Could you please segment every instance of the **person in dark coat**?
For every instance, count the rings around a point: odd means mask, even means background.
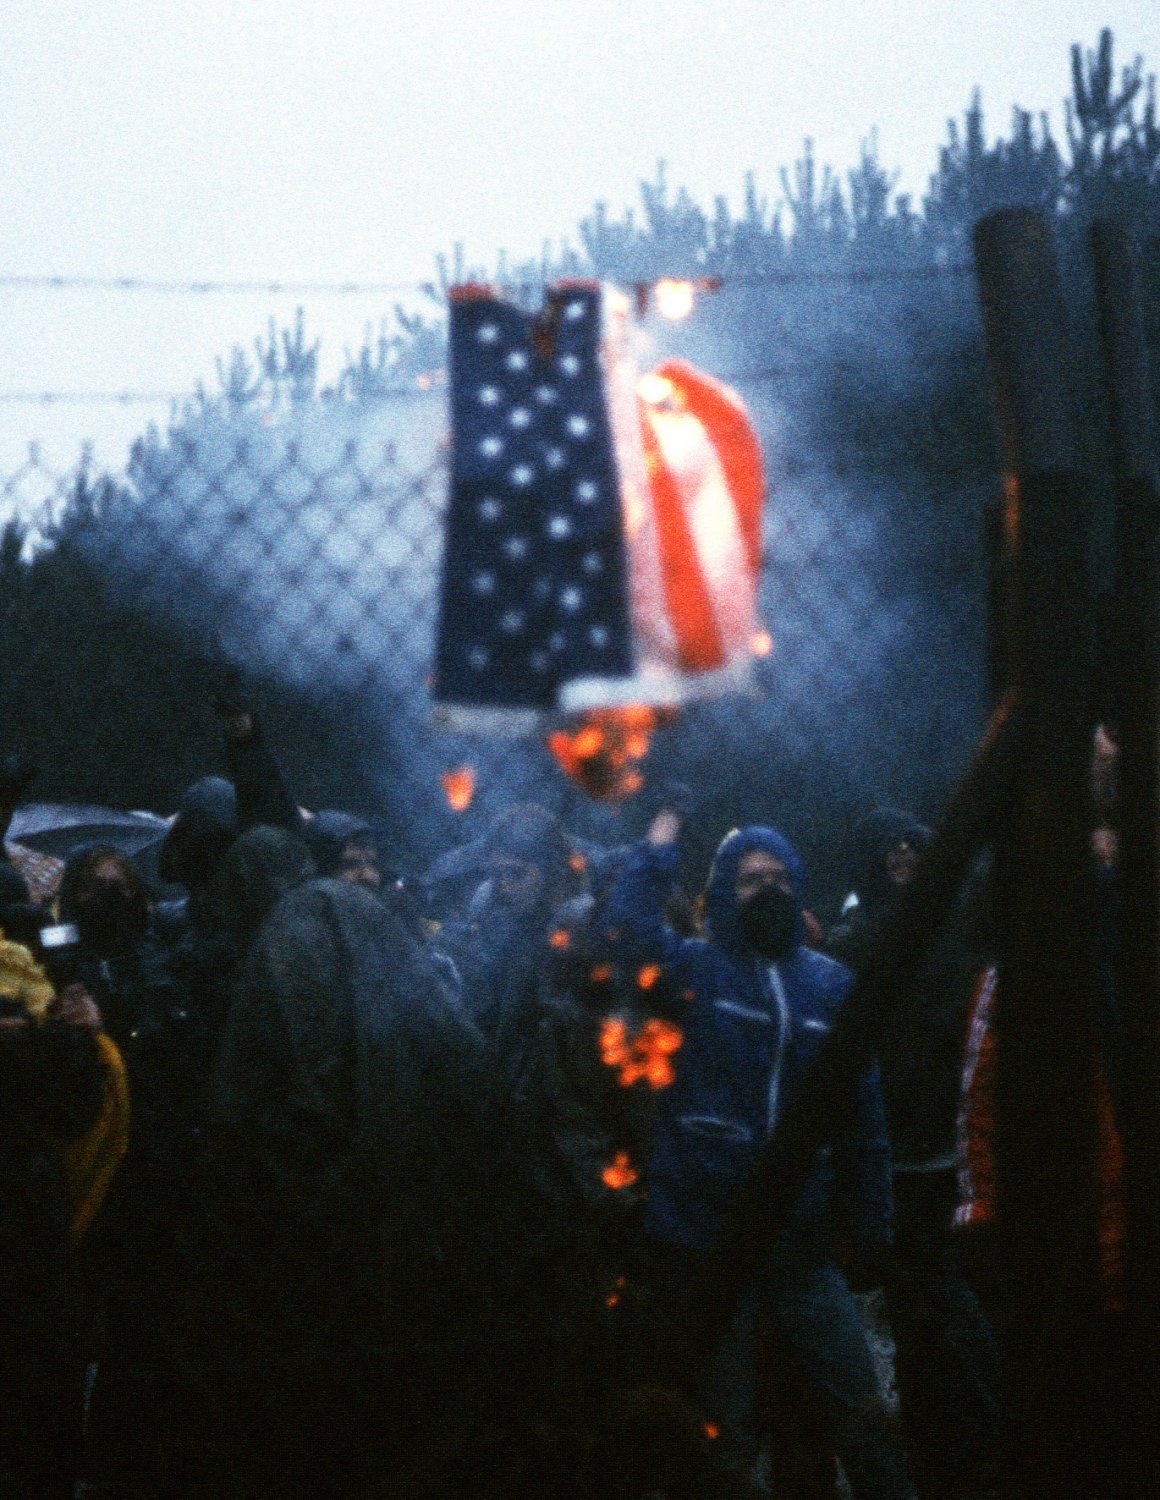
[[[175,1492],[183,1495],[443,1495],[447,1472],[470,1462],[463,1450],[484,1379],[503,1387],[494,1368],[495,1309],[518,1301],[516,1256],[487,1258],[505,1179],[496,1166],[495,1086],[482,1037],[444,991],[424,949],[382,902],[348,882],[320,879],[293,890],[271,911],[250,951],[227,1023],[217,1077],[218,1122],[205,1200],[194,1240],[184,1350],[186,1395],[179,1404],[187,1424]]]
[[[76,941],[53,953],[53,964],[68,964],[61,976],[87,996],[123,1060],[128,1085],[128,1150],[88,1236],[85,1267],[101,1332],[92,1351],[98,1371],[92,1394],[86,1462],[91,1477],[114,1482],[147,1482],[151,1476],[155,1446],[151,1329],[158,1304],[164,1302],[175,1274],[175,1249],[189,1205],[189,1185],[199,1151],[212,1031],[175,975],[167,949],[156,939],[148,895],[131,860],[114,845],[92,844],[75,849],[66,862],[59,894],[60,923],[75,929]]]
[[[852,983],[849,970],[803,945],[803,864],[790,843],[771,828],[755,827],[733,832],[722,842],[712,865],[705,901],[705,936],[681,939],[664,921],[664,904],[675,877],[679,819],[663,811],[630,857],[608,901],[608,925],[621,961],[628,970],[654,965],[676,993],[687,997],[673,1085],[659,1095],[655,1147],[647,1167],[646,1229],[655,1247],[661,1279],[677,1305],[691,1294],[764,1144],[805,1076]],[[866,1075],[841,1119],[758,1278],[759,1346],[772,1340],[780,1360],[793,1362],[827,1438],[843,1462],[854,1496],[902,1500],[908,1493],[901,1454],[885,1433],[873,1362],[856,1303],[834,1250],[841,1241],[846,1266],[869,1281],[884,1261],[891,1235],[889,1155],[875,1069]]]
[[[235,964],[243,961],[269,913],[285,895],[317,876],[318,868],[305,840],[284,828],[259,825],[242,834],[233,844],[223,860],[219,895],[221,924],[234,938],[237,949]]]
[[[539,1020],[538,992],[552,915],[562,901],[583,891],[583,865],[576,869],[572,844],[559,820],[536,804],[515,804],[498,816],[485,837],[484,854],[487,876],[474,895],[462,920],[442,927],[440,941],[452,957],[462,978],[464,1004],[493,1048],[502,1068],[513,1081],[520,1073]]]
[[[182,797],[159,856],[159,875],[164,882],[184,887],[188,895],[191,919],[196,923],[199,907],[210,897],[221,860],[240,830],[237,793],[232,783],[218,776],[206,776],[191,784]]]
[[[995,1463],[997,1435],[996,1351],[987,1321],[973,1293],[953,1262],[952,1223],[957,1197],[957,1120],[968,1011],[977,964],[962,908],[948,921],[907,996],[903,1021],[879,1054],[888,1129],[892,1149],[896,1239],[886,1286],[888,1311],[895,1342],[895,1371],[912,1472],[920,1500],[951,1500],[984,1487]],[[881,807],[862,820],[855,830],[846,910],[827,938],[827,952],[858,972],[864,966],[932,835],[911,813]]]
[[[643,1075],[626,1082],[610,1060],[609,1026],[627,1030],[630,1021],[637,1021],[635,996],[618,982],[603,935],[603,911],[590,895],[566,901],[554,914],[541,962],[538,989],[539,1014],[516,1090],[525,1130],[536,1147],[535,1159],[552,1196],[577,1227],[583,1255],[595,1276],[604,1275],[606,1293],[635,1250],[644,1198],[640,1185],[609,1186],[604,1174],[621,1150],[636,1162],[644,1159],[651,1145],[652,1093]]]
[[[375,837],[369,823],[353,814],[334,809],[322,809],[305,824],[303,835],[314,857],[320,876],[345,880],[375,892],[382,891],[384,876]]]

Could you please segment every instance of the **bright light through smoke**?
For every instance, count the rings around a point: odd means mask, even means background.
[[[654,290],[657,310],[661,316],[671,321],[680,321],[688,317],[693,311],[695,300],[694,283],[686,280],[664,279],[657,282]]]

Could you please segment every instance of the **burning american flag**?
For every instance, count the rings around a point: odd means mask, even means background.
[[[666,705],[745,684],[752,658],[761,549],[762,463],[757,439],[736,394],[682,362],[672,361],[639,378],[632,355],[628,298],[592,281],[554,286],[535,318],[478,285],[453,288],[450,331],[452,488],[446,535],[433,694],[448,720],[466,727],[533,727],[542,715],[639,705]]]

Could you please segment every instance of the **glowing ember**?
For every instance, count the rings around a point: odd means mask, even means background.
[[[619,1150],[616,1154],[612,1163],[605,1167],[601,1174],[603,1183],[612,1190],[620,1190],[630,1186],[637,1182],[638,1174],[631,1164],[627,1152]]]
[[[550,947],[557,950],[566,950],[570,945],[571,940],[568,932],[563,929],[555,929],[549,936],[548,942]]]
[[[649,964],[640,969],[637,976],[637,983],[640,988],[646,990],[653,988],[661,976],[661,967],[656,964]]]
[[[568,864],[572,872],[578,874],[583,874],[587,868],[588,861],[584,855],[578,851],[574,851],[569,857]]]
[[[566,775],[595,801],[621,802],[641,789],[643,777],[637,765],[648,754],[652,732],[675,719],[676,709],[631,705],[626,707],[595,709],[582,715],[571,730],[561,729],[548,734],[546,745]]]
[[[605,740],[604,730],[597,724],[589,724],[577,733],[572,739],[572,752],[580,760],[585,760],[593,758],[604,748]]]
[[[593,967],[590,973],[590,981],[595,984],[602,984],[610,982],[612,977],[612,969],[610,965],[606,964],[600,964]]]
[[[611,1309],[618,1305],[620,1298],[618,1293],[614,1292],[608,1295],[605,1300],[605,1306]]]
[[[689,316],[693,310],[695,301],[694,283],[686,280],[662,279],[656,283],[655,289],[656,307],[662,317],[672,321],[679,321]]]
[[[468,809],[474,797],[476,780],[474,768],[469,765],[444,771],[440,778],[442,787],[448,803],[453,811],[462,812]]]
[[[659,1018],[650,1017],[635,1035],[630,1036],[626,1022],[619,1016],[609,1016],[602,1023],[599,1041],[602,1062],[606,1066],[617,1069],[620,1086],[629,1087],[642,1079],[654,1091],[670,1086],[675,1078],[671,1057],[682,1046],[683,1038],[680,1028]]]
[[[773,650],[773,642],[772,635],[766,629],[755,632],[751,640],[751,650],[754,657],[763,658],[770,656]]]
[[[601,1027],[600,1038],[601,1061],[608,1067],[622,1067],[628,1060],[630,1055],[627,1026],[623,1019],[616,1017],[606,1017]]]
[[[706,1422],[703,1429],[706,1437],[713,1441],[720,1436],[720,1429],[718,1425],[710,1422]]]

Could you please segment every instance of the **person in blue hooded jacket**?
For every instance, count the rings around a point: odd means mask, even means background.
[[[683,1043],[674,1056],[675,1080],[658,1098],[654,1149],[647,1167],[646,1231],[669,1288],[693,1287],[766,1140],[775,1133],[788,1101],[800,1086],[853,981],[848,969],[803,945],[803,861],[788,840],[767,826],[731,831],[717,850],[705,895],[705,936],[682,939],[667,925],[663,912],[677,868],[678,817],[662,811],[623,869],[608,902],[608,935],[624,966],[660,965],[664,988],[679,1006]],[[909,1494],[901,1456],[884,1420],[871,1353],[845,1267],[861,1286],[874,1283],[891,1241],[890,1157],[876,1068],[867,1074],[840,1119],[758,1280],[759,1323],[781,1369],[792,1368],[819,1435],[840,1456],[856,1500],[900,1500]]]

